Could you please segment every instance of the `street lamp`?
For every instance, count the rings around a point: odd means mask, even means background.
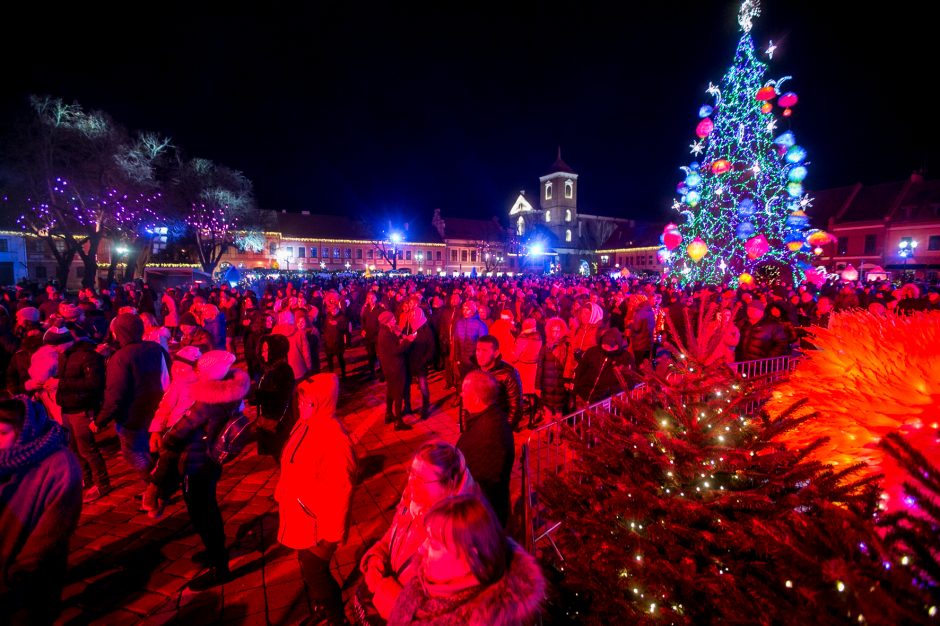
[[[416,254],[416,258],[419,265],[419,272],[423,272],[423,268],[422,266],[424,255],[419,252]]]
[[[915,240],[910,240],[905,238],[900,241],[898,251],[899,256],[904,259],[904,265],[906,269],[908,259],[914,256],[915,249],[916,249],[919,243]]]

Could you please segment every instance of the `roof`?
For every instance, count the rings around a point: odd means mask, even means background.
[[[899,209],[892,218],[900,220],[936,219],[940,214],[940,180],[914,180],[909,186],[900,203]]]
[[[629,224],[620,224],[599,248],[604,250],[637,247],[643,247],[659,245],[659,236],[664,225],[652,222],[640,222],[636,221]]]
[[[548,175],[556,173],[566,173],[575,174],[576,172],[561,159],[561,149],[559,145],[556,160],[551,167],[544,175]]]
[[[855,185],[815,191],[812,204],[806,211],[814,228],[824,229],[828,228],[829,220],[837,217],[841,211],[851,199],[856,191],[860,189],[862,185]]]
[[[862,187],[844,212],[836,217],[838,223],[882,220],[888,216],[898,202],[907,182],[902,181]]]
[[[504,227],[494,220],[485,220],[448,217],[444,219],[444,239],[456,239],[480,241],[502,241],[507,237]]]
[[[346,216],[295,213],[277,212],[277,230],[286,238],[337,239],[370,241],[381,237],[380,230],[372,228],[365,222]],[[442,243],[441,239],[430,225],[416,221],[402,225],[405,242],[417,243]]]

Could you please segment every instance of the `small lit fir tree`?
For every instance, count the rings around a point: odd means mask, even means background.
[[[788,77],[766,81],[767,64],[760,60],[751,35],[752,20],[760,13],[757,0],[744,0],[738,18],[743,33],[737,47],[734,62],[718,86],[709,83],[707,93],[715,102],[701,105],[695,138],[689,148],[696,161],[682,168],[686,178],[678,184],[674,208],[679,214],[679,225],[669,224],[664,232],[661,258],[670,264],[671,275],[682,282],[737,283],[742,274],[776,276],[782,273],[801,278],[810,261],[808,237],[812,235],[805,210],[813,201],[803,188],[806,151],[796,143],[793,133],[778,126],[789,119],[798,98],[794,92],[780,92]],[[777,118],[773,100],[783,113]],[[765,52],[772,59],[773,43]]]
[[[720,338],[723,326],[699,321],[699,336],[688,334],[688,344],[672,348],[679,358],[659,373],[646,368],[642,374],[649,392],[645,398],[622,404],[609,413],[593,415],[591,431],[566,430],[569,458],[561,474],[548,480],[540,495],[548,520],[564,520],[552,536],[565,560],[558,560],[553,550],[542,550],[542,560],[556,575],[557,594],[548,610],[551,623],[608,624],[768,624],[921,623],[930,620],[929,594],[916,584],[910,568],[890,567],[895,562],[873,523],[878,497],[873,478],[855,479],[855,466],[835,470],[809,458],[817,443],[795,451],[776,441],[778,435],[813,417],[787,412],[773,419],[751,411],[767,391],[739,376],[724,363],[703,364]]]

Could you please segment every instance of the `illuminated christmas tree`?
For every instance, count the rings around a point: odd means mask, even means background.
[[[757,0],[744,0],[738,18],[742,31],[733,63],[718,86],[710,83],[707,92],[714,102],[700,106],[695,138],[689,147],[696,161],[682,168],[686,178],[679,183],[673,208],[680,214],[676,224],[667,225],[660,254],[670,265],[672,275],[683,282],[748,282],[751,275],[768,276],[793,274],[800,279],[811,256],[806,238],[812,235],[805,210],[813,201],[801,185],[807,174],[805,150],[797,144],[793,133],[785,127],[798,100],[796,93],[781,91],[789,76],[768,80],[765,76],[768,65],[759,59],[751,33],[752,21],[760,12]],[[775,48],[772,42],[764,53],[771,59]]]

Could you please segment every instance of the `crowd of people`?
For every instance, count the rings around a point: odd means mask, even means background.
[[[341,590],[330,574],[330,561],[347,530],[357,461],[353,446],[336,413],[341,385],[352,390],[382,380],[386,395],[385,422],[398,431],[411,429],[410,414],[426,420],[434,411],[428,379],[439,371],[461,419],[457,444],[434,441],[418,448],[391,527],[362,560],[363,583],[353,597],[356,611],[363,623],[523,623],[537,612],[546,590],[538,565],[506,533],[511,527],[509,482],[514,460],[514,434],[633,386],[636,369],[666,360],[671,331],[680,344],[697,323],[714,324],[722,336],[708,359],[729,362],[762,359],[812,349],[811,326],[826,326],[833,311],[862,308],[878,316],[940,309],[940,292],[910,284],[773,285],[740,289],[573,276],[349,279],[327,283],[273,281],[260,289],[202,286],[158,291],[143,283],[65,294],[52,285],[0,290],[0,371],[5,372],[6,399],[0,400],[0,602],[14,611],[54,613],[65,572],[68,543],[83,506],[110,493],[112,485],[97,434],[114,425],[123,460],[135,472],[141,508],[157,520],[178,491],[205,549],[200,558],[207,571],[189,584],[198,591],[231,579],[217,492],[231,430],[245,414],[252,415],[258,453],[278,459],[279,541],[297,552],[315,620],[344,624]],[[344,355],[360,342],[367,354],[361,370],[351,371]],[[422,406],[412,409],[413,386]]]

